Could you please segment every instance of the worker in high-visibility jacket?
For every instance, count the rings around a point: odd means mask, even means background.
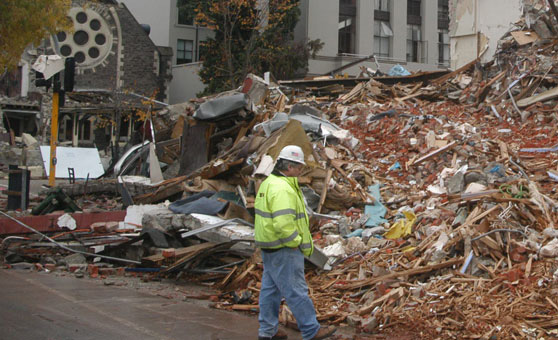
[[[296,320],[304,340],[326,339],[336,331],[333,327],[321,327],[316,318],[316,314],[312,300],[308,297],[308,289],[304,274],[304,255],[311,255],[314,249],[309,226],[309,220],[303,196],[298,184],[298,179],[305,164],[303,151],[299,146],[288,145],[281,150],[272,174],[260,185],[255,201],[255,245],[261,248],[264,268],[259,298],[259,340],[272,340],[287,339],[287,334],[278,328],[278,319],[281,300],[284,297]]]

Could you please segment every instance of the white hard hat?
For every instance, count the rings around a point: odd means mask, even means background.
[[[306,165],[304,161],[304,153],[302,149],[298,146],[294,145],[286,145],[280,152],[277,159],[283,159]]]

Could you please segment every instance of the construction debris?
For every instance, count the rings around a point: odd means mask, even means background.
[[[253,246],[253,211],[256,188],[271,170],[281,147],[296,143],[304,150],[308,166],[299,180],[309,207],[314,212],[311,227],[315,244],[323,250],[306,275],[320,321],[336,325],[348,324],[365,333],[405,331],[420,338],[533,339],[558,337],[558,230],[558,193],[555,188],[558,175],[557,94],[557,40],[546,39],[532,23],[552,22],[551,12],[529,6],[530,24],[524,19],[502,38],[495,60],[483,65],[477,60],[453,72],[434,76],[400,76],[401,82],[385,84],[380,77],[366,79],[348,88],[344,80],[323,86],[311,81],[270,83],[252,74],[240,90],[199,99],[188,105],[167,108],[153,117],[157,143],[140,143],[117,167],[115,175],[142,175],[118,181],[103,180],[116,201],[122,204],[117,184],[124,187],[131,203],[122,225],[100,224],[85,230],[74,213],[77,228],[67,217],[61,225],[75,226],[52,234],[58,248],[38,237],[13,238],[3,233],[6,264],[26,261],[60,264],[59,255],[68,255],[68,248],[77,249],[88,258],[100,255],[142,263],[136,267],[151,270],[151,277],[173,277],[208,283],[224,292],[214,307],[256,312],[262,272],[261,258]],[[150,175],[147,153],[150,147],[158,164],[177,170],[161,182],[145,181]],[[87,201],[99,191],[91,190],[100,180],[89,180],[89,188],[67,189],[75,200]],[[283,305],[279,318],[284,325],[297,327],[287,305]],[[112,266],[113,261],[102,259],[102,266]],[[68,200],[57,198],[77,210]]]

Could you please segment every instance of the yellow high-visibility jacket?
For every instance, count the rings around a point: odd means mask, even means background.
[[[297,247],[307,256],[311,255],[313,251],[313,243],[309,227],[309,219],[306,210],[302,193],[299,187],[297,177],[288,177],[271,174],[261,185],[258,191],[255,201],[255,240],[256,246],[265,249],[276,249],[284,247],[296,248]]]

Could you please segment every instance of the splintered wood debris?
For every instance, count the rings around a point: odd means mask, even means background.
[[[171,202],[211,192],[215,201],[228,203],[226,208],[214,213],[226,220],[236,218],[250,221],[256,192],[282,146],[295,143],[303,148],[308,166],[300,181],[311,208],[319,214],[312,219],[313,240],[329,258],[330,272],[309,265],[306,276],[320,322],[349,325],[364,333],[404,332],[418,339],[550,339],[558,337],[558,191],[557,77],[557,40],[541,39],[522,18],[500,41],[496,59],[484,65],[477,59],[454,71],[428,79],[428,73],[389,84],[381,77],[365,80],[350,87],[341,81],[320,86],[307,79],[305,88],[263,82],[259,77],[249,76],[241,90],[255,105],[236,107],[222,116],[200,119],[194,105],[225,97],[230,93],[199,99],[177,113],[170,110],[155,115],[157,134],[180,139],[180,148],[164,148],[165,162],[179,162],[165,181],[130,192],[136,204]],[[157,275],[197,280],[222,291],[214,307],[256,312],[262,272],[261,259],[246,236],[228,242],[206,232],[184,239],[179,236],[201,226],[186,214],[172,213],[146,217],[138,227],[151,232],[127,237],[127,244],[143,241],[143,265],[161,269]],[[28,258],[36,259],[48,251],[38,249],[28,240],[14,240],[6,247]],[[552,13],[536,6],[526,9],[531,19],[545,25],[553,21]],[[287,326],[297,327],[288,306],[282,306],[279,320]],[[75,231],[73,238],[86,237]]]

